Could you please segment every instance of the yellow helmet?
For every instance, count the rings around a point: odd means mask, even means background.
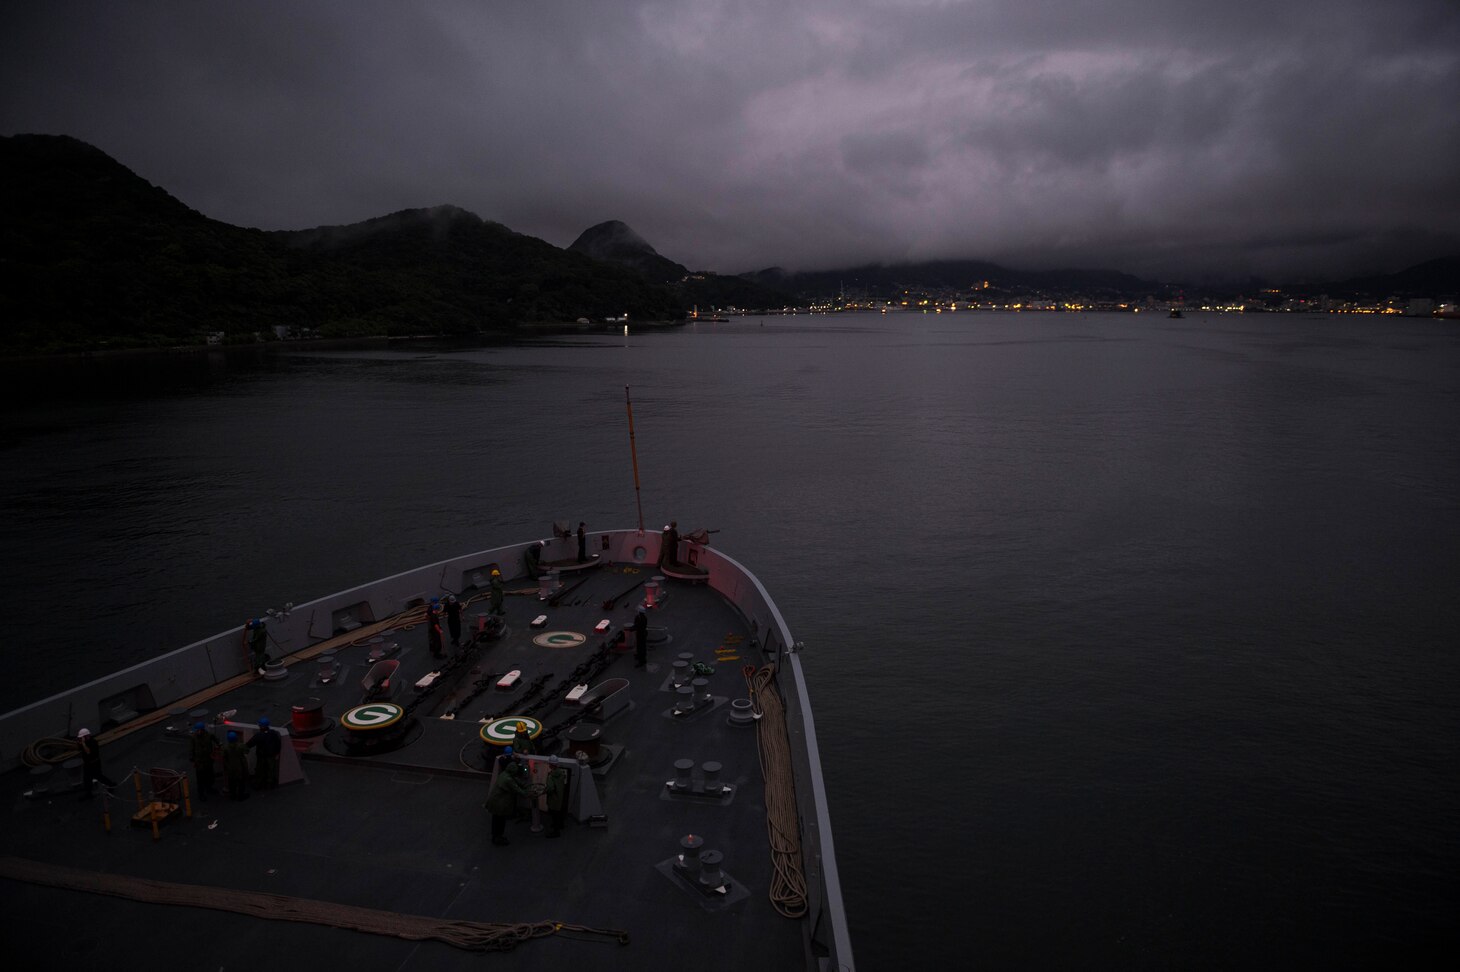
[[[519,732],[527,732],[527,726],[525,722],[518,721],[516,725],[516,730]]]

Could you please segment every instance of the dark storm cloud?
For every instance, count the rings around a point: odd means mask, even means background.
[[[273,229],[355,221],[401,208],[452,203],[563,246],[592,222],[623,218],[673,260],[728,271],[942,257],[979,257],[1033,265],[1111,266],[1142,273],[1342,272],[1390,268],[1460,247],[1460,124],[1453,104],[1460,87],[1460,13],[1452,0],[1172,3],[1167,0],[922,2],[913,0],[598,2],[550,3],[9,4],[5,9],[0,130],[64,132],[92,142],[207,215]]]

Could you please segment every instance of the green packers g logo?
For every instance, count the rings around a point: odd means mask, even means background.
[[[385,728],[399,721],[404,715],[404,710],[401,706],[391,703],[369,703],[351,709],[341,717],[341,722],[344,727],[357,731]]]

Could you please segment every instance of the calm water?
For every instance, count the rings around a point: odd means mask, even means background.
[[[646,525],[719,528],[714,542],[757,572],[805,643],[858,962],[874,971],[960,957],[985,968],[1127,968],[1393,965],[1437,948],[1454,955],[1460,839],[1460,331],[1453,322],[1304,317],[891,316],[750,319],[655,334],[571,337],[504,346],[199,355],[6,368],[6,413],[0,428],[0,573],[16,604],[0,705],[15,705],[230,626],[262,610],[480,547],[543,535],[554,518],[622,528],[636,522],[622,390],[633,385]]]

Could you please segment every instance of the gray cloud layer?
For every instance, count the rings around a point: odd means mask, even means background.
[[[731,272],[777,263],[795,268],[940,257],[988,258],[1025,266],[1086,265],[1157,274],[1312,273],[1388,270],[1460,248],[1460,5],[1453,0],[1242,0],[1197,4],[1158,0],[902,0],[493,2],[172,4],[9,3],[0,52],[0,130],[67,133],[88,140],[210,217],[281,229],[355,221],[402,208],[451,202],[562,246],[597,220],[622,218],[676,261]]]

